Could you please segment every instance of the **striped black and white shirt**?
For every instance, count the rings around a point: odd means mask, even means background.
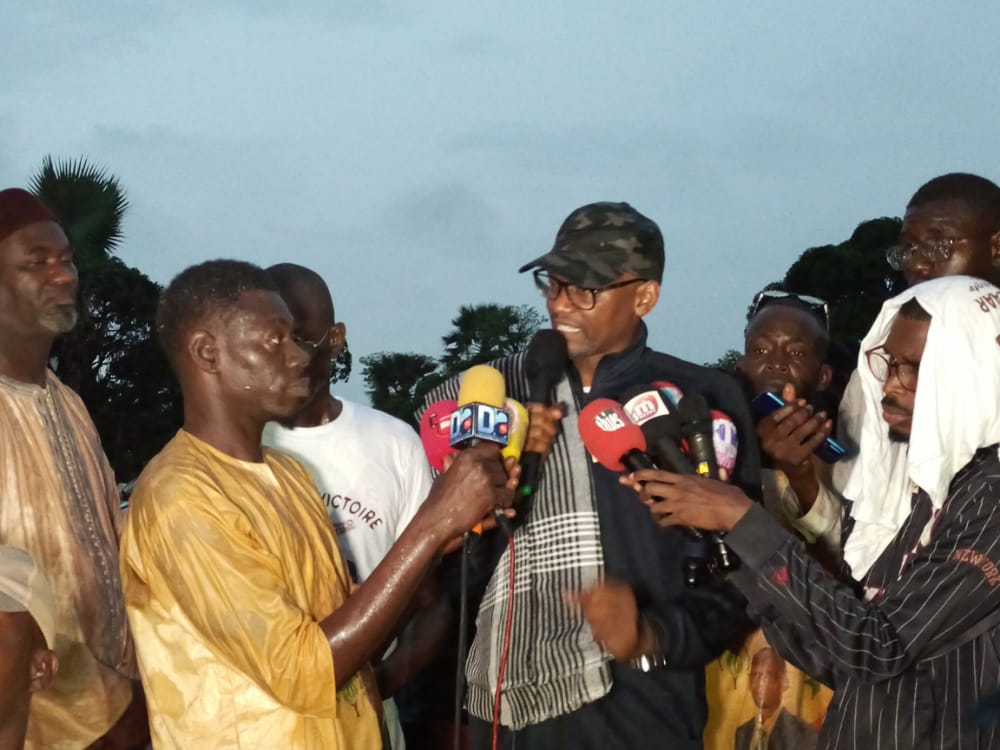
[[[1000,748],[1000,730],[977,725],[969,715],[980,699],[1000,689],[1000,627],[994,627],[971,639],[963,636],[1000,610],[1000,461],[996,447],[980,450],[952,481],[947,499],[937,512],[924,492],[914,494],[911,515],[861,583],[835,580],[762,508],[752,507],[726,539],[745,565],[730,577],[760,615],[769,643],[790,661],[836,690],[820,735],[819,748],[893,749]]]

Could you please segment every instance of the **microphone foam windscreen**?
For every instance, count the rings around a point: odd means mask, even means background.
[[[621,400],[624,410],[633,423],[641,427],[644,423],[653,418],[671,413],[671,409],[657,388],[651,385],[644,386],[640,385],[629,389],[624,393]]]
[[[516,458],[520,458],[528,432],[529,424],[529,415],[525,407],[519,402],[508,397],[505,401],[505,410],[510,418],[507,446],[503,448],[501,452],[504,457],[512,456]]]
[[[503,376],[498,370],[487,365],[479,365],[469,368],[462,376],[457,402],[458,407],[474,403],[484,404],[499,409],[503,409],[505,396],[505,384]]]
[[[713,440],[717,463],[719,467],[731,472],[734,469],[738,453],[738,432],[734,423],[725,413],[717,410],[710,410],[713,422]]]
[[[645,451],[647,445],[641,429],[630,421],[620,404],[610,399],[596,399],[581,410],[578,420],[579,433],[586,447],[596,460],[610,470],[620,472],[626,469],[620,459],[632,450]]]
[[[676,408],[684,394],[679,387],[668,381],[658,381],[653,384],[660,391],[662,396],[666,398],[670,405]]]
[[[525,374],[530,382],[541,379],[550,384],[554,384],[559,381],[566,370],[568,358],[568,351],[565,336],[553,329],[541,329],[534,335],[527,349],[524,362]]]
[[[444,471],[443,460],[445,456],[457,452],[450,444],[450,422],[452,414],[457,409],[457,402],[453,400],[443,400],[432,403],[423,413],[420,424],[419,433],[429,463],[436,471],[440,472]]]
[[[680,419],[676,413],[662,415],[648,420],[640,426],[649,446],[662,439],[667,439],[680,446],[682,439],[682,433]]]

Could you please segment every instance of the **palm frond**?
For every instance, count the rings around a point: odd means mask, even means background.
[[[45,156],[41,170],[29,181],[29,189],[37,195],[56,213],[77,255],[92,259],[108,257],[119,246],[123,238],[122,221],[129,204],[119,180],[105,169],[93,165],[84,158],[53,161],[52,156]]]

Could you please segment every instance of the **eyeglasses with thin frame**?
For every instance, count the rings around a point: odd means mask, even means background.
[[[871,372],[879,382],[885,383],[894,373],[903,389],[912,392],[916,390],[919,371],[919,363],[915,363],[904,360],[897,360],[885,350],[884,346],[879,346],[865,352],[866,359]]]
[[[315,357],[319,350],[329,339],[331,331],[329,328],[322,338],[315,342],[298,336],[293,334],[292,339],[311,359]]]
[[[780,290],[765,290],[756,294],[751,304],[748,314],[748,321],[752,319],[768,304],[777,300],[786,299],[796,300],[809,307],[819,315],[824,326],[829,330],[829,307],[826,301],[817,297]]]
[[[900,243],[889,248],[886,252],[886,259],[888,263],[894,270],[902,271],[913,256],[917,256],[933,265],[949,261],[954,254],[954,245],[970,240],[967,236],[959,238],[942,238],[918,242]]]
[[[640,278],[615,282],[599,288],[591,288],[581,287],[565,282],[553,277],[546,271],[542,269],[536,269],[533,273],[535,285],[545,298],[551,301],[557,299],[564,290],[570,303],[581,310],[592,310],[596,305],[597,295],[602,292],[620,288],[637,283],[641,283],[648,280]]]

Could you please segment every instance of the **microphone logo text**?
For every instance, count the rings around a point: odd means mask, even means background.
[[[594,418],[594,422],[602,431],[609,432],[614,432],[624,428],[626,426],[621,417],[616,411],[608,409],[601,412]]]

